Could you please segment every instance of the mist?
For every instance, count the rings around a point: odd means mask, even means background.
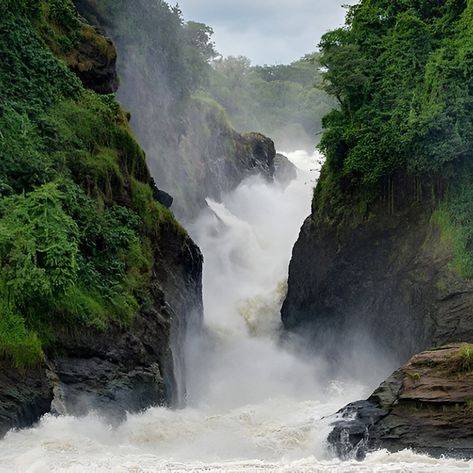
[[[234,191],[224,196],[221,202],[208,201],[208,208],[188,227],[202,249],[205,258],[204,287],[205,322],[202,330],[190,325],[185,351],[187,406],[183,409],[152,408],[140,414],[128,415],[125,421],[113,427],[97,413],[80,418],[48,415],[33,429],[9,433],[0,445],[0,472],[72,472],[187,471],[279,471],[296,472],[313,471],[314,463],[329,472],[341,465],[326,444],[334,413],[349,401],[366,396],[389,372],[389,361],[376,356],[365,339],[348,351],[339,366],[334,366],[323,356],[328,346],[311,347],[311,340],[300,335],[284,336],[281,330],[280,311],[286,288],[287,272],[292,247],[310,207],[314,182],[317,178],[321,157],[301,151],[287,155],[298,165],[297,178],[289,182],[272,182],[259,176],[247,179]],[[405,463],[419,462],[418,471],[435,471],[425,457],[406,452],[394,455],[376,452],[367,458],[367,471],[398,470]],[[343,463],[343,472],[358,472],[359,464],[355,460]]]
[[[387,375],[393,364],[374,355],[376,348],[360,337],[360,343],[351,345],[342,364],[335,368],[324,356],[330,347],[319,344],[315,348],[310,338],[297,335],[287,336],[282,333],[280,309],[286,293],[287,272],[293,246],[305,217],[309,214],[313,188],[321,161],[321,156],[300,151],[288,154],[297,166],[297,178],[288,184],[277,182],[269,183],[259,175],[246,180],[233,192],[225,195],[221,203],[208,200],[209,206],[189,228],[191,233],[202,250],[205,258],[203,287],[204,291],[205,322],[204,335],[191,334],[188,349],[188,401],[190,405],[207,405],[216,408],[232,408],[246,404],[257,403],[277,397],[286,397],[295,400],[326,400],[333,396],[333,386],[349,382],[351,389],[368,391]],[[366,370],[368,360],[374,360],[372,369]],[[342,353],[345,347],[339,347]]]

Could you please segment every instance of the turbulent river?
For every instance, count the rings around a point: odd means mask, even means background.
[[[357,357],[366,356],[365,377],[349,366],[334,374],[320,357],[307,353],[302,339],[282,341],[279,312],[284,293],[291,250],[303,221],[309,213],[318,157],[296,152],[288,155],[299,168],[298,177],[289,184],[269,183],[260,178],[251,178],[220,202],[208,201],[209,207],[189,229],[205,255],[204,286],[205,325],[204,334],[190,334],[187,350],[187,408],[180,410],[153,408],[141,414],[129,416],[120,426],[112,428],[95,415],[80,418],[45,416],[36,428],[10,433],[0,443],[0,473],[40,473],[52,472],[87,473],[110,472],[118,473],[187,472],[442,472],[473,471],[473,463],[447,459],[437,460],[408,451],[392,454],[382,451],[371,453],[364,462],[336,460],[325,443],[330,427],[328,417],[348,402],[365,397],[389,372],[388,368],[368,353],[356,353]]]

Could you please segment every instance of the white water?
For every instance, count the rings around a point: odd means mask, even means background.
[[[83,419],[47,416],[33,429],[9,433],[0,444],[0,473],[38,473],[55,472],[84,473],[107,472],[122,473],[181,472],[367,472],[446,472],[473,471],[473,463],[447,459],[435,460],[406,451],[393,455],[383,451],[370,454],[365,462],[342,462],[332,457],[324,442],[330,429],[329,420],[323,419],[350,401],[362,398],[387,374],[385,365],[366,349],[351,356],[366,359],[365,372],[371,376],[362,377],[348,366],[333,374],[322,359],[304,354],[301,340],[297,340],[298,354],[286,343],[283,347],[279,342],[279,311],[284,292],[290,254],[301,224],[309,212],[313,183],[316,158],[300,152],[291,154],[291,158],[302,167],[298,180],[285,187],[255,178],[247,181],[220,203],[209,202],[211,211],[204,212],[191,229],[205,256],[204,291],[206,331],[202,337],[194,336],[188,350],[188,408],[176,411],[156,407],[138,415],[131,415],[117,428],[111,428],[93,414]]]

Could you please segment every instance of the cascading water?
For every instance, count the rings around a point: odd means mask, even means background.
[[[189,343],[186,348],[188,408],[180,410],[154,408],[138,415],[130,415],[120,426],[113,428],[92,414],[83,418],[46,416],[36,428],[10,433],[0,443],[0,472],[42,473],[47,472],[91,473],[102,472],[228,472],[251,471],[308,472],[428,472],[471,471],[473,463],[447,459],[436,460],[407,451],[391,454],[381,451],[369,455],[365,462],[341,462],[331,455],[324,443],[331,426],[325,416],[330,415],[349,401],[362,398],[387,374],[382,366],[378,375],[373,364],[367,371],[375,375],[359,383],[359,376],[348,376],[349,369],[335,373],[318,357],[304,355],[303,347],[281,342],[279,311],[284,292],[290,252],[304,218],[308,215],[315,173],[308,170],[316,166],[316,158],[300,152],[289,155],[301,168],[297,179],[287,185],[271,183],[257,177],[249,179],[220,203],[209,201],[209,208],[190,228],[205,256],[204,286],[205,330],[199,334],[189,334]]]

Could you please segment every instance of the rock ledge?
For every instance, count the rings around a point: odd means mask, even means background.
[[[347,406],[338,413],[334,428],[328,439],[337,454],[343,458],[363,458],[367,452],[374,449],[383,448],[393,452],[409,448],[419,452],[437,456],[446,455],[461,458],[473,458],[473,345],[461,344],[452,344],[415,355],[412,359],[389,378],[376,390],[368,400],[356,402]]]

